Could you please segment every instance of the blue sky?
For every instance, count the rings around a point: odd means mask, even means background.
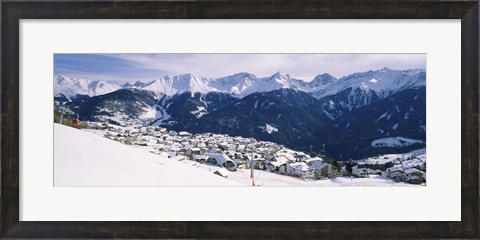
[[[226,76],[241,72],[250,72],[260,77],[269,76],[278,71],[288,73],[292,77],[310,81],[318,74],[329,73],[336,77],[341,77],[356,72],[380,69],[384,67],[401,70],[415,68],[426,68],[426,54],[54,54],[54,74],[94,80],[102,80],[123,82],[150,81],[168,75],[175,75],[189,73],[199,76],[213,78]]]

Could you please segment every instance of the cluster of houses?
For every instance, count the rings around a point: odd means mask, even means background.
[[[426,173],[421,170],[425,170],[426,163],[424,158],[425,154],[424,153],[414,154],[410,154],[399,154],[396,158],[389,162],[391,163],[391,167],[385,169],[385,172],[378,169],[373,169],[366,167],[364,162],[360,161],[357,162],[358,165],[354,166],[351,174],[357,177],[368,177],[371,175],[380,175],[394,180],[400,182],[406,182],[414,184],[422,184],[426,182]]]
[[[126,127],[103,123],[90,123],[90,128],[102,130],[107,138],[126,144],[148,147],[150,152],[178,161],[190,160],[205,164],[220,166],[230,171],[242,168],[246,169],[253,168],[306,179],[321,179],[335,177],[339,175],[348,175],[344,166],[339,169],[332,164],[326,162],[320,157],[313,157],[303,152],[295,151],[274,143],[265,141],[258,141],[253,138],[235,137],[223,134],[214,134],[210,133],[194,134],[182,131],[178,132],[155,126],[132,126]],[[412,177],[421,177],[420,173],[413,173],[399,168],[387,173],[389,177],[403,181]],[[352,175],[359,177],[367,177],[372,174],[377,174],[387,176],[384,172],[356,166],[352,169]]]
[[[405,169],[401,167],[396,166],[386,169],[386,171],[382,171],[377,169],[372,169],[364,167],[357,165],[352,168],[352,175],[361,178],[368,177],[371,175],[380,175],[389,178],[394,179],[395,181],[412,183],[417,184],[425,183],[426,179],[426,173],[414,167]]]

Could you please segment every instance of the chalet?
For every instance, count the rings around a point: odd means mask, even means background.
[[[267,169],[272,172],[280,172],[285,174],[286,172],[286,166],[289,162],[289,161],[286,157],[282,156],[273,156],[273,158],[267,161]]]
[[[313,170],[305,163],[303,162],[298,162],[294,163],[291,163],[287,165],[287,174],[293,176],[295,176],[303,178],[313,178],[314,176]]]
[[[309,162],[309,166],[312,170],[313,169],[314,174],[317,179],[325,177],[333,177],[339,175],[338,169],[334,166],[332,164],[326,163],[322,161],[317,160],[315,161],[311,161]]]
[[[143,139],[141,139],[137,141],[136,144],[142,146],[147,146],[147,140]]]
[[[195,155],[194,154],[193,159],[198,162],[203,163],[207,162],[207,161],[209,157],[208,155]]]
[[[192,135],[188,132],[182,131],[178,133],[179,136],[184,137],[189,137]]]
[[[210,154],[208,160],[207,158],[207,163],[213,164],[218,166],[222,166],[224,167],[228,170],[233,171],[236,169],[237,165],[235,162],[226,155],[224,154]]]
[[[190,154],[193,155],[197,155],[201,153],[201,149],[197,147],[194,147],[190,148]]]
[[[357,165],[352,168],[352,175],[353,175],[360,178],[365,178],[369,177],[370,173],[369,169],[367,168],[360,167]]]
[[[295,160],[298,161],[303,161],[303,160],[307,159],[307,154],[306,154],[302,152],[295,152],[294,155]]]
[[[395,167],[388,168],[387,171],[388,177],[389,177],[398,181],[404,181],[406,180],[406,176],[405,172],[402,168],[394,166]]]
[[[285,169],[287,164],[288,164],[287,162],[273,161],[268,161],[266,164],[267,169],[272,172],[280,172],[281,167],[283,166],[283,169]]]
[[[407,177],[414,176],[425,177],[425,173],[424,172],[419,170],[415,168],[409,168],[404,171]]]
[[[426,174],[422,171],[419,170],[415,168],[409,168],[404,171],[406,176],[406,181],[410,183],[420,184],[421,183],[425,182],[426,178]]]

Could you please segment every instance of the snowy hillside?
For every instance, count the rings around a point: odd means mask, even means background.
[[[250,169],[239,169],[233,172],[228,172],[228,179],[213,173],[221,168],[188,160],[179,161],[174,158],[169,158],[149,152],[149,147],[133,146],[125,145],[103,137],[103,132],[96,130],[79,130],[62,125],[54,124],[54,186],[247,186],[251,186]],[[288,176],[260,170],[255,170],[255,182],[257,186],[349,186],[416,186],[399,182],[380,176],[371,176],[367,178],[338,177],[330,179],[306,181],[296,177]]]
[[[410,146],[416,144],[420,144],[424,143],[424,142],[420,140],[412,139],[401,137],[389,137],[387,138],[377,139],[373,141],[372,140],[371,146],[374,147],[399,147]]]
[[[55,96],[63,95],[70,99],[78,95],[86,95],[91,97],[94,96],[106,94],[120,89],[121,87],[117,85],[104,81],[93,81],[86,79],[82,79],[74,78],[63,76],[57,76],[54,80],[54,92]]]
[[[421,167],[426,161],[426,147],[421,149],[415,150],[410,152],[399,154],[389,154],[362,159],[357,161],[357,163],[362,164],[384,164],[390,162],[397,162],[397,164],[406,169],[413,167]]]
[[[124,145],[102,137],[83,131],[61,125],[55,123],[54,130],[55,135],[54,150],[54,186],[61,186],[239,186],[240,184],[216,175],[207,171],[203,171],[180,162],[150,153],[142,149]]]

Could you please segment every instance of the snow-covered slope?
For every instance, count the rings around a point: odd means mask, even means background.
[[[58,76],[54,78],[54,92],[55,96],[63,95],[70,99],[78,95],[87,95],[91,97],[94,96],[101,95],[116,91],[122,87],[102,80],[98,81],[92,81],[87,79],[83,79],[73,78],[65,76]]]
[[[63,125],[55,124],[54,129],[54,186],[61,186],[238,186],[242,184],[219,176],[208,171],[202,170],[187,164],[150,153],[144,150],[129,146],[83,131],[68,127]]]
[[[254,93],[261,92],[267,92],[275,90],[287,88],[288,89],[297,89],[293,79],[287,74],[280,72],[278,72],[269,77],[257,78],[255,75],[246,73],[238,74],[213,81],[213,85],[218,89],[223,92],[232,94],[241,97]],[[219,88],[218,83],[223,83]]]
[[[257,77],[250,73],[242,72],[244,73],[238,73],[231,76],[216,79],[215,81],[212,81],[211,85],[215,88],[222,92],[226,92],[234,95],[238,95],[245,92],[257,83]]]
[[[315,97],[319,99],[327,96],[332,95],[349,88],[353,90],[359,89],[365,92],[374,92],[381,97],[385,97],[399,91],[409,88],[413,88],[421,86],[425,86],[426,82],[425,83],[426,78],[425,71],[420,69],[402,70],[393,70],[386,68],[381,69],[381,70],[356,73],[343,77],[337,80],[326,81],[326,84],[310,89],[302,88],[302,90],[309,92]]]
[[[144,85],[141,89],[152,91],[159,95],[164,95],[171,96],[176,94],[180,94],[186,92],[190,92],[193,94],[197,92],[202,93],[214,92],[218,90],[209,86],[211,80],[206,78],[200,77],[195,76],[191,74],[182,74],[184,75],[172,76],[166,76],[162,78],[153,81]]]
[[[359,164],[384,164],[390,162],[396,162],[394,161],[402,162],[403,167],[406,168],[421,166],[426,162],[426,148],[416,150],[405,153],[397,154],[387,154],[378,156],[370,157],[355,161]],[[396,163],[399,164],[401,163]]]
[[[220,167],[196,163],[198,162],[188,160],[178,161],[148,152],[148,148],[129,146],[110,140],[94,133],[75,129],[62,125],[54,124],[54,186],[173,186],[251,186],[250,169],[240,169],[231,173],[226,179],[213,173]],[[299,178],[263,171],[255,170],[255,183],[259,186],[376,186],[416,186],[403,183],[396,183],[391,180],[378,176],[367,178],[355,178],[339,177],[327,180],[305,181]]]
[[[338,79],[334,77],[327,73],[323,73],[325,74],[320,74],[315,77],[312,81],[308,82],[306,82],[302,80],[298,80],[294,81],[295,85],[301,90],[307,92],[314,92],[322,90],[327,88],[331,85],[338,80]]]
[[[424,143],[423,141],[415,139],[411,139],[402,137],[390,137],[386,138],[378,139],[372,141],[371,146],[376,148],[381,147],[399,147],[410,146],[416,144],[420,144]]]

